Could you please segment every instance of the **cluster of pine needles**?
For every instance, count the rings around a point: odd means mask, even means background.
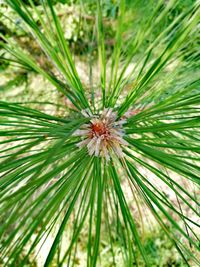
[[[185,266],[199,266],[199,230],[200,136],[200,60],[199,37],[200,1],[192,1],[182,9],[178,8],[183,1],[171,0],[149,1],[116,1],[116,17],[113,24],[114,38],[113,48],[109,49],[106,41],[104,5],[106,1],[95,0],[94,17],[95,28],[91,41],[92,46],[87,55],[90,59],[96,50],[97,60],[89,60],[88,70],[89,86],[85,85],[78,72],[75,58],[65,38],[60,19],[51,0],[41,0],[40,7],[32,0],[5,0],[6,4],[14,11],[21,21],[20,27],[29,37],[31,42],[37,42],[43,55],[52,67],[46,68],[30,53],[28,47],[21,47],[16,38],[11,38],[4,35],[0,35],[1,61],[9,61],[11,67],[25,69],[43,77],[68,100],[68,105],[63,106],[63,115],[48,114],[26,103],[0,101],[0,256],[3,266],[25,266],[33,253],[36,257],[50,235],[51,241],[43,266],[75,266],[75,260],[80,249],[80,240],[84,235],[85,249],[85,260],[80,266],[96,267],[101,265],[102,240],[107,238],[111,260],[110,266],[121,266],[116,261],[117,252],[116,247],[120,248],[123,266],[152,266],[146,253],[143,236],[150,214],[156,221],[182,258]],[[148,13],[137,18],[137,11],[142,2]],[[98,60],[98,75],[92,74]],[[80,1],[81,6],[88,5],[90,1]],[[138,253],[144,263],[138,263]],[[169,13],[174,15],[172,19],[167,19]],[[10,24],[14,23],[10,17]]]

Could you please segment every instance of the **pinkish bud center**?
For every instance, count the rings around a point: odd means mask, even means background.
[[[109,132],[105,124],[104,123],[99,121],[100,122],[94,123],[91,125],[91,128],[93,135],[98,136],[106,135],[110,133]]]
[[[111,108],[106,108],[99,114],[94,116],[91,112],[87,110],[83,110],[82,113],[86,118],[91,118],[87,124],[83,124],[80,129],[79,129],[74,132],[74,136],[80,136],[82,140],[77,144],[78,147],[82,147],[87,146],[89,156],[103,157],[106,158],[106,161],[109,161],[112,154],[116,154],[119,157],[123,157],[123,146],[127,146],[129,144],[123,139],[124,133],[123,128],[123,124],[126,123],[126,119],[117,120],[117,113]]]

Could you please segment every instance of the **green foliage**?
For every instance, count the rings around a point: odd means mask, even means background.
[[[65,36],[60,19],[51,0],[41,1],[39,7],[31,0],[26,5],[23,0],[5,0],[21,21],[20,27],[29,34],[30,41],[36,42],[41,53],[49,64],[43,64],[29,49],[29,45],[23,46],[17,38],[1,34],[2,60],[16,66],[41,76],[46,80],[68,100],[67,105],[60,104],[61,113],[51,114],[35,108],[25,101],[21,103],[0,100],[0,215],[0,253],[2,264],[6,266],[24,266],[30,262],[34,263],[35,258],[45,244],[49,244],[42,266],[75,266],[81,246],[80,239],[84,237],[85,247],[81,266],[95,267],[100,265],[109,266],[159,266],[154,258],[158,257],[156,243],[145,238],[146,228],[151,229],[153,218],[162,228],[164,237],[177,251],[182,259],[183,266],[196,266],[200,264],[198,256],[199,244],[198,229],[199,208],[200,146],[200,114],[199,105],[200,101],[199,58],[197,49],[200,11],[199,0],[187,5],[182,5],[183,1],[151,1],[153,5],[146,1],[129,2],[124,0],[114,2],[97,0],[94,6],[96,11],[96,29],[91,36],[92,42],[97,43],[88,51],[89,73],[88,85],[81,77]],[[121,123],[124,131],[106,147],[109,159],[104,152],[98,153],[98,141],[80,147],[84,135],[79,134],[85,126],[92,128],[93,133],[104,131],[92,120],[99,120],[106,107],[108,112],[104,119],[116,113],[116,120],[106,133],[111,138],[111,131],[116,138],[117,125]],[[108,53],[106,29],[106,17],[113,20],[114,46]],[[109,240],[107,248],[111,256],[108,263],[102,263],[105,239]],[[95,51],[98,56],[98,66],[96,77],[94,71],[97,63],[92,56]],[[8,88],[21,81],[17,79],[6,84]],[[140,13],[146,14],[139,23]],[[40,105],[55,105],[50,101]],[[188,50],[188,45],[193,44],[192,52]],[[82,8],[90,2],[81,2]]]

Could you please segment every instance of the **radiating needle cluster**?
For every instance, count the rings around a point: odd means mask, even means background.
[[[82,140],[76,145],[81,148],[87,145],[88,152],[90,156],[94,155],[98,157],[105,157],[107,161],[110,160],[111,154],[114,153],[119,157],[123,157],[122,145],[127,146],[128,144],[123,138],[124,134],[123,125],[126,121],[125,119],[121,119],[117,120],[117,113],[111,108],[105,108],[100,115],[94,115],[88,110],[82,110],[82,114],[86,117],[91,119],[87,124],[83,124],[80,129],[75,131],[73,135],[76,136],[80,136]]]

